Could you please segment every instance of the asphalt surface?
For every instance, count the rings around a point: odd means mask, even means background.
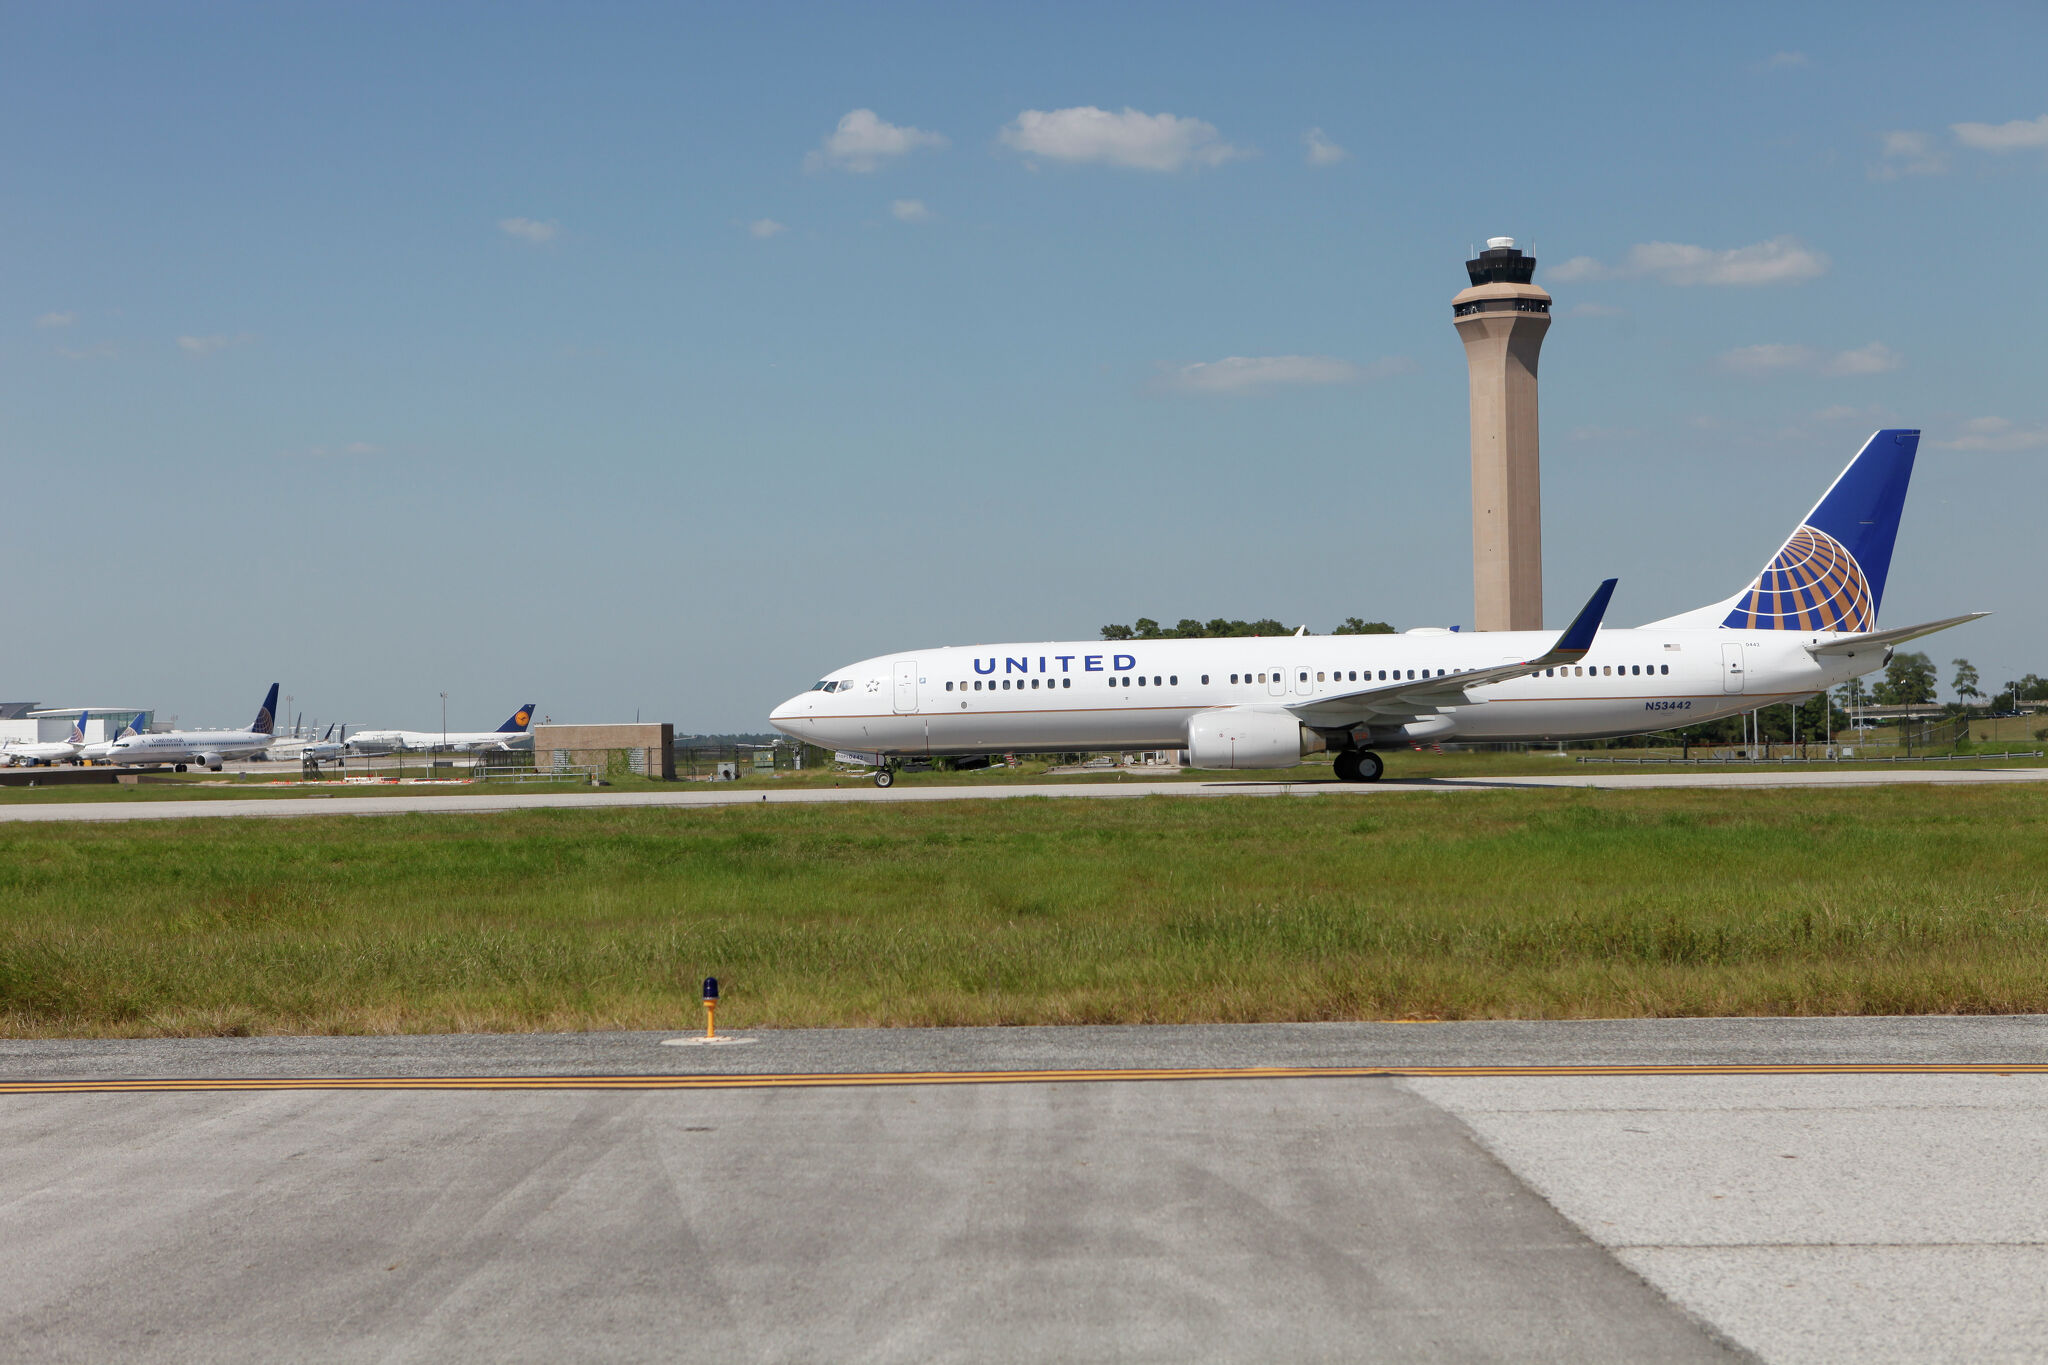
[[[2048,1016],[1526,1021],[894,1029],[724,1030],[752,1041],[738,1048],[664,1047],[662,1042],[701,1030],[694,1006],[684,1003],[677,1031],[561,1034],[50,1040],[0,1040],[0,1079],[47,1080],[125,1077],[363,1077],[831,1073],[835,1074],[1259,1067],[1526,1067],[1530,1066],[2048,1063]],[[744,999],[727,998],[722,1016],[730,1026],[744,1022]]]
[[[0,1042],[6,1082],[219,1077],[218,1087],[183,1093],[0,1094],[0,1341],[16,1360],[522,1359],[915,1360],[2038,1360],[2048,1345],[2048,1074],[1540,1075],[909,1084],[906,1073],[1169,1067],[2048,1066],[2048,1017],[1706,1020],[753,1032],[734,1048],[664,1047],[668,1034]],[[583,1077],[550,1090],[234,1090],[241,1077],[537,1077]],[[739,1089],[615,1090],[596,1077],[750,1074]],[[872,1074],[885,1083],[787,1089],[767,1075]]]
[[[186,799],[0,805],[0,821],[112,821],[239,817],[281,817],[426,813],[482,813],[539,809],[657,807],[692,808],[764,804],[979,800],[1024,798],[1127,799],[1150,796],[1333,796],[1371,798],[1403,793],[1569,787],[1627,790],[1670,788],[1743,789],[2048,782],[2048,768],[2036,767],[1933,768],[1805,771],[1699,771],[1655,774],[1591,771],[1495,778],[1396,779],[1370,785],[1334,781],[1280,782],[1254,780],[1077,782],[1070,784],[937,785],[900,784],[885,791],[866,784],[841,788],[764,790],[757,786],[692,786],[672,791],[525,793],[469,790],[416,795],[277,797],[214,795]]]

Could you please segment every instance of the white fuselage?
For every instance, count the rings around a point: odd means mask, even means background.
[[[345,747],[350,754],[373,755],[402,752],[425,752],[434,751],[463,752],[531,749],[533,741],[530,733],[498,731],[488,732],[418,732],[398,730],[360,732],[348,737]]]
[[[192,763],[214,766],[225,760],[245,758],[264,753],[273,741],[274,735],[257,731],[205,731],[201,730],[134,735],[114,741],[108,761],[128,766]]]
[[[80,757],[81,745],[65,741],[53,741],[6,745],[0,748],[0,762],[12,766],[42,766],[65,762],[76,762]]]
[[[821,747],[886,755],[1169,749],[1187,746],[1190,717],[1215,708],[1254,707],[1278,710],[1389,685],[1393,680],[1462,672],[1538,658],[1557,641],[1553,632],[1469,633],[1429,630],[1403,634],[1070,642],[936,648],[873,658],[833,671],[834,691],[812,689],[776,707],[770,721],[780,731]],[[1479,742],[1578,740],[1666,730],[1810,696],[1882,665],[1884,649],[1816,659],[1803,645],[1839,638],[1831,634],[1647,627],[1601,630],[1579,664],[1472,689],[1470,702],[1440,706],[1433,737]],[[1393,747],[1408,741],[1399,734],[1360,734],[1361,746]]]

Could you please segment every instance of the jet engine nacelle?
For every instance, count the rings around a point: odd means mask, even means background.
[[[1296,766],[1304,756],[1325,749],[1324,739],[1286,711],[1248,707],[1234,707],[1200,712],[1189,720],[1189,765],[1204,769],[1270,769]]]

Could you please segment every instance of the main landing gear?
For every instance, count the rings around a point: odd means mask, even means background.
[[[1341,781],[1366,783],[1377,782],[1383,774],[1384,762],[1377,753],[1367,750],[1346,750],[1338,753],[1334,761],[1335,776]]]
[[[874,777],[874,784],[879,788],[885,789],[891,787],[895,780],[895,771],[893,766],[885,764],[878,769]]]

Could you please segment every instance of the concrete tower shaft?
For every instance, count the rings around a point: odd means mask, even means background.
[[[1537,373],[1541,346],[1550,324],[1551,295],[1532,283],[1536,260],[1515,249],[1513,238],[1493,238],[1477,258],[1466,263],[1471,286],[1454,296],[1454,322],[1467,354],[1470,404],[1474,575],[1474,625],[1479,631],[1542,629],[1542,567],[1538,392]]]

